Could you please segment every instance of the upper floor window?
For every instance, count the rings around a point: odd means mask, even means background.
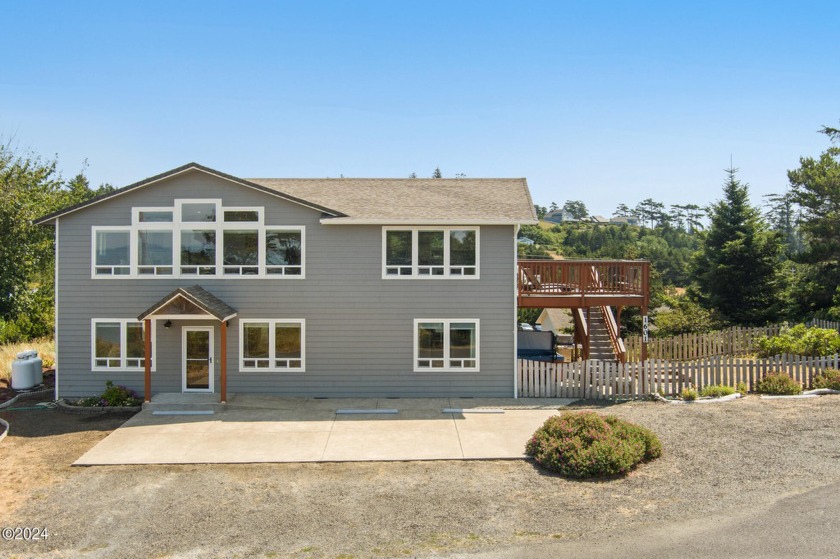
[[[263,207],[226,207],[217,199],[178,199],[172,208],[132,208],[132,226],[120,227],[93,227],[93,277],[127,276],[134,277],[244,276],[259,277],[284,275],[304,277],[304,228],[299,226],[265,225]]]
[[[428,227],[395,227],[383,229],[383,277],[444,278],[477,278],[479,274],[478,260],[479,250],[479,228],[446,227],[442,228]]]

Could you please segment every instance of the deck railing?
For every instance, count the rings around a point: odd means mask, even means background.
[[[649,272],[650,263],[646,261],[614,260],[518,260],[518,292],[520,296],[543,296],[606,295],[646,297],[648,292]]]

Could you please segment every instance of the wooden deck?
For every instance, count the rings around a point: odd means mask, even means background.
[[[633,260],[518,260],[518,307],[523,308],[582,308],[608,306],[613,307],[635,306],[647,310],[649,301],[650,262]]]

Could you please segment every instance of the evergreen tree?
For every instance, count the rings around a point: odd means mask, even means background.
[[[440,168],[438,167],[436,167],[433,173],[432,178],[434,178],[439,179],[437,178],[442,178],[442,174]]]
[[[792,200],[803,209],[800,226],[805,242],[804,252],[795,259],[806,264],[801,289],[809,302],[810,308],[802,308],[802,312],[815,312],[840,320],[840,146],[831,146],[816,159],[809,157],[800,159],[800,168],[788,172]],[[840,142],[840,131],[825,126],[822,131],[835,142]]]
[[[769,230],[759,211],[750,205],[748,199],[748,185],[736,179],[737,169],[726,169],[727,179],[723,186],[724,198],[711,205],[710,210],[711,226],[702,237],[700,250],[692,258],[691,274],[695,284],[694,294],[705,308],[717,311],[723,319],[736,324],[760,324],[777,319],[779,312],[778,296],[779,286],[777,271],[782,250],[781,239],[777,233]]]

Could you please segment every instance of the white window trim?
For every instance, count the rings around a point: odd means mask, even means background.
[[[382,279],[392,280],[419,279],[425,279],[440,280],[444,279],[467,280],[475,280],[480,279],[480,228],[476,226],[390,226],[382,228],[382,247],[381,251],[382,265]],[[419,275],[418,253],[419,249],[418,238],[421,231],[444,232],[444,275]],[[387,234],[392,231],[412,231],[412,275],[387,275]],[[450,237],[452,231],[474,231],[476,236],[475,257],[475,275],[451,274],[450,253]]]
[[[127,349],[127,332],[126,323],[139,324],[143,327],[145,335],[145,326],[143,322],[135,319],[115,318],[95,318],[91,320],[91,334],[90,347],[91,355],[91,370],[94,372],[122,372],[129,371],[133,372],[146,370],[144,366],[138,367],[128,367],[125,365],[127,357],[125,353]],[[96,327],[97,323],[107,323],[120,323],[121,351],[120,359],[121,363],[121,367],[101,367],[96,365]],[[156,355],[156,323],[152,320],[152,336],[151,345],[152,349],[151,362],[151,371],[155,371],[157,362]]]
[[[413,337],[413,368],[414,372],[480,372],[480,319],[471,318],[467,319],[418,318],[420,319],[414,319],[412,335]],[[450,358],[449,354],[450,348],[450,327],[452,323],[470,323],[475,324],[476,339],[475,346],[475,367],[463,367],[453,368],[448,365]],[[418,331],[420,323],[442,323],[444,327],[444,362],[447,366],[439,368],[427,367],[419,367],[418,362],[420,362],[418,340]]]
[[[92,279],[101,279],[124,278],[131,277],[131,273],[127,274],[107,274],[97,275],[96,270],[97,266],[96,261],[97,244],[96,243],[97,233],[102,232],[129,232],[129,272],[132,272],[133,269],[131,265],[134,252],[131,246],[132,240],[134,237],[130,226],[92,226],[91,231],[91,273]]]
[[[131,209],[132,224],[128,226],[91,226],[91,278],[96,280],[197,278],[206,279],[305,279],[306,269],[306,227],[297,225],[266,225],[264,219],[265,211],[263,206],[224,206],[221,199],[200,198],[192,199],[174,199],[174,206],[164,207],[138,206]],[[216,243],[215,274],[182,274],[180,261],[181,231],[200,231],[213,230],[216,234]],[[300,274],[268,274],[266,262],[266,234],[268,230],[299,232],[301,237],[301,253]],[[224,232],[229,230],[250,231],[258,231],[258,256],[258,274],[224,274]],[[138,244],[140,230],[161,231],[171,231],[173,236],[172,243],[172,274],[139,274],[139,255]],[[96,234],[100,231],[129,231],[129,253],[130,265],[128,274],[96,274]],[[202,204],[215,204],[216,214],[216,222],[181,222],[181,216],[183,204]],[[224,222],[224,211],[257,211],[259,221],[247,222]],[[173,222],[139,222],[139,214],[143,211],[171,211],[173,215]],[[170,266],[160,265],[165,268]]]
[[[255,318],[253,319],[239,319],[239,370],[242,372],[265,372],[269,373],[284,372],[305,372],[306,368],[306,332],[305,319],[290,319],[276,318],[266,319]],[[276,362],[276,358],[274,328],[276,324],[297,324],[300,326],[301,346],[301,367],[278,367],[274,366],[262,368],[254,367],[246,367],[244,364],[245,359],[244,352],[244,334],[245,324],[269,324],[269,359],[272,364]]]

